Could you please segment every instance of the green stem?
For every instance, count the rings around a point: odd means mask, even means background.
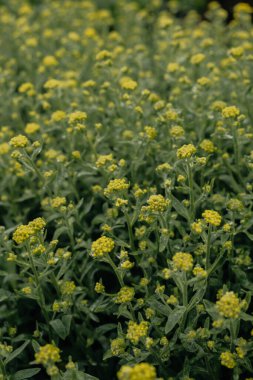
[[[126,221],[127,224],[129,237],[131,249],[133,251],[135,251],[134,239],[133,230],[132,232],[132,227],[131,223],[130,218],[127,212],[124,212],[124,214]]]
[[[47,312],[46,307],[44,295],[40,284],[39,277],[37,270],[34,263],[32,255],[30,251],[30,249],[28,249],[28,251],[29,259],[34,276],[36,285],[37,287],[39,299],[39,302],[38,302],[40,306],[44,317],[48,325],[49,325],[50,319]]]
[[[238,144],[237,131],[235,126],[232,127],[233,140],[234,150],[235,158],[235,162],[237,169],[238,174],[240,174],[239,161],[240,163],[239,156],[239,148]]]
[[[211,237],[212,227],[210,223],[208,229],[207,244],[206,261],[206,268],[207,272],[210,266],[210,260],[211,244]]]
[[[122,278],[120,273],[119,272],[117,267],[111,258],[109,254],[108,253],[107,260],[108,262],[111,266],[114,271],[117,278],[122,288],[124,286],[124,282]]]
[[[230,336],[231,340],[230,345],[230,350],[233,351],[234,347],[234,343],[237,337],[235,322],[234,320],[230,319],[230,323],[229,327],[230,331]]]
[[[68,234],[70,241],[72,253],[73,253],[75,245],[75,243],[72,231],[73,231],[73,230],[69,222],[69,219],[67,215],[64,215],[63,217],[65,221],[65,224],[67,228],[68,232]]]
[[[0,364],[1,372],[2,375],[6,376],[6,371],[5,366],[2,360],[0,360]],[[5,380],[5,377],[4,378]]]
[[[185,273],[182,290],[182,295],[183,307],[184,305],[186,309],[183,316],[181,324],[181,331],[185,330],[184,329],[187,317],[187,313],[188,299],[188,285],[186,275]]]
[[[190,193],[190,212],[191,220],[194,220],[195,216],[195,210],[194,197],[193,180],[193,176],[192,169],[188,161],[187,162],[187,170],[188,182]]]

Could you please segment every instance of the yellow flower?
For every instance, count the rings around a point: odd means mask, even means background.
[[[195,152],[196,154],[196,149],[194,145],[190,144],[186,144],[177,150],[177,157],[180,159],[188,158],[192,156]]]
[[[157,194],[159,195],[151,195],[147,201],[149,208],[152,212],[165,212],[170,202],[164,198],[161,194]]]
[[[0,146],[0,155],[4,155],[8,153],[10,149],[10,147],[8,143],[1,143]]]
[[[12,238],[17,244],[21,244],[27,240],[37,232],[43,230],[46,224],[43,218],[37,218],[32,221],[27,224],[29,225],[22,225],[18,226],[13,235],[13,238]]]
[[[68,120],[70,125],[71,124],[80,123],[85,121],[87,119],[87,115],[86,112],[78,111],[76,111],[70,114]]]
[[[96,161],[96,167],[99,168],[104,166],[108,163],[110,163],[113,159],[113,155],[111,154],[107,154],[109,155],[99,155]]]
[[[237,47],[232,48],[229,50],[229,54],[231,54],[234,58],[238,58],[242,56],[244,54],[244,50],[243,47],[239,46]]]
[[[120,370],[117,375],[119,380],[155,380],[156,378],[156,370],[154,366],[150,364],[146,363],[140,363],[133,366],[133,367],[126,365],[122,366]]]
[[[193,269],[193,272],[194,276],[202,278],[206,278],[208,274],[207,275],[207,271],[202,268],[203,267],[197,266]]]
[[[46,344],[45,346],[41,346],[39,351],[35,353],[35,361],[37,364],[41,364],[45,366],[49,366],[54,364],[55,363],[60,361],[61,360],[60,355],[60,349],[57,347],[51,344]]]
[[[104,191],[104,194],[107,196],[111,195],[111,194],[120,192],[125,191],[129,188],[130,184],[126,182],[126,179],[122,178],[123,179],[118,179],[110,180],[109,184],[107,186]]]
[[[198,222],[193,222],[191,225],[191,227],[192,231],[196,233],[197,234],[201,234],[203,230],[202,224],[200,220],[196,221]]]
[[[178,303],[178,299],[173,295],[170,295],[166,302],[170,305],[176,305]]]
[[[157,132],[155,128],[150,126],[145,126],[144,129],[146,137],[148,137],[148,139],[153,140],[156,138],[157,134]]]
[[[198,79],[197,82],[200,86],[205,86],[210,85],[211,81],[209,78],[205,77],[202,77]]]
[[[200,53],[193,55],[190,60],[191,64],[196,65],[197,65],[204,61],[206,57],[204,54]]]
[[[168,64],[167,67],[167,71],[171,73],[178,72],[176,71],[180,71],[182,70],[182,66],[178,63],[176,62],[172,62]]]
[[[240,110],[235,106],[228,106],[222,109],[222,114],[223,118],[227,119],[228,118],[235,118],[240,115]]]
[[[183,137],[185,132],[183,128],[184,127],[178,126],[175,126],[171,127],[171,128],[169,132],[172,137],[177,138]]]
[[[56,208],[56,209],[61,207],[62,206],[66,205],[66,198],[64,197],[55,197],[50,200],[50,204],[52,208]]]
[[[122,287],[118,293],[116,298],[115,303],[125,303],[130,302],[133,298],[135,294],[135,292],[134,288],[129,287],[125,286],[123,287]]]
[[[10,140],[10,145],[15,148],[23,148],[27,146],[29,142],[29,141],[26,136],[22,135],[18,135],[14,137]]]
[[[51,66],[55,66],[59,63],[58,62],[54,56],[47,56],[45,57],[44,57],[42,62],[43,62],[44,65],[49,67]]]
[[[135,322],[131,321],[130,321],[128,325],[127,335],[127,339],[129,339],[133,344],[137,344],[139,341],[141,337],[143,337],[147,336],[148,330],[148,326],[149,326],[147,321],[143,321],[139,324]]]
[[[202,216],[205,220],[208,223],[214,226],[218,226],[217,227],[221,224],[222,217],[221,216],[218,212],[211,210],[205,210],[202,214]]]
[[[121,208],[119,207],[126,206],[128,204],[128,200],[126,200],[121,198],[117,198],[115,202],[115,206]]]
[[[173,256],[172,261],[173,259],[173,266],[178,270],[186,271],[186,272],[191,270],[193,266],[193,258],[191,254],[182,252],[178,252]]]
[[[241,305],[240,300],[233,291],[229,291],[224,294],[216,303],[217,308],[220,314],[225,317],[230,318],[238,318],[240,314],[241,310]]]
[[[99,294],[101,294],[105,292],[105,288],[103,284],[99,282],[97,282],[95,286],[95,292]]]
[[[44,84],[44,88],[47,89],[52,89],[57,88],[62,86],[62,82],[59,80],[54,79],[51,79],[47,80]]]
[[[200,144],[200,148],[204,150],[205,152],[209,153],[213,153],[215,151],[215,147],[212,141],[207,139],[204,139]]]
[[[40,130],[40,125],[36,123],[28,123],[25,128],[25,132],[28,134],[33,134]]]
[[[220,356],[221,364],[226,367],[230,369],[232,369],[236,366],[235,355],[232,353],[228,351],[224,351],[226,352],[222,352]]]
[[[22,291],[25,295],[29,295],[33,292],[32,291],[31,287],[24,287],[23,289],[22,287]]]
[[[113,356],[118,356],[124,353],[126,344],[125,345],[125,340],[122,338],[117,338],[111,341],[111,351]]]
[[[61,291],[62,294],[65,295],[72,295],[74,292],[76,288],[76,286],[74,282],[72,281],[64,281],[61,285],[60,287]]]
[[[92,256],[95,257],[102,257],[106,254],[111,252],[114,248],[115,244],[113,240],[113,239],[110,238],[105,236],[103,236],[101,237],[92,243],[91,250]]]
[[[120,81],[120,86],[124,89],[128,90],[132,90],[136,89],[137,85],[138,85],[136,81],[135,81],[129,77],[122,77]]]
[[[100,51],[98,54],[97,52],[96,59],[98,61],[100,61],[111,58],[112,54],[107,50],[104,50]]]
[[[34,87],[33,83],[27,82],[20,85],[18,89],[19,93],[28,93],[28,95],[30,95],[35,94]]]
[[[64,120],[66,117],[66,112],[60,110],[56,110],[58,111],[53,112],[51,116],[51,120],[56,122]]]
[[[230,210],[235,211],[242,211],[244,207],[242,202],[239,200],[235,198],[233,198],[229,200],[227,204],[227,208]]]
[[[239,2],[241,3],[236,4],[233,9],[234,13],[244,13],[249,14],[253,13],[253,9],[250,4],[243,2]]]

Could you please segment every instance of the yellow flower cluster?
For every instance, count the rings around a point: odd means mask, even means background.
[[[204,139],[200,144],[201,150],[202,148],[205,152],[209,153],[213,153],[215,151],[215,147],[212,141],[207,139]]]
[[[200,220],[197,221],[192,223],[191,226],[192,231],[197,234],[201,234],[203,230],[203,228],[202,224]]]
[[[227,204],[227,208],[232,211],[242,211],[244,207],[242,202],[239,200],[235,198],[233,198],[229,200]]]
[[[117,375],[119,380],[155,380],[156,378],[156,370],[154,366],[150,364],[146,363],[140,363],[133,366],[133,367],[125,365],[121,367],[121,368]]]
[[[95,284],[95,292],[99,294],[100,294],[104,293],[105,289],[104,285],[102,283],[98,282]]]
[[[112,154],[107,154],[109,155],[102,155],[98,156],[98,157],[96,161],[96,167],[99,168],[103,167],[104,166],[108,163],[110,163],[113,159],[113,158]]]
[[[122,192],[126,191],[129,187],[130,186],[127,182],[125,178],[120,178],[122,179],[118,179],[110,180],[110,181],[104,191],[105,196],[109,196],[116,193],[117,194],[118,192]]]
[[[21,244],[33,236],[38,232],[43,230],[46,225],[46,223],[44,219],[39,217],[30,222],[26,225],[22,225],[18,226],[13,235],[13,239],[17,244]]]
[[[126,344],[125,345],[125,340],[122,338],[117,338],[111,341],[111,351],[113,356],[118,356],[124,353]]]
[[[241,305],[240,300],[233,291],[229,291],[224,294],[216,303],[217,308],[220,314],[225,317],[228,318],[238,318],[240,314],[241,310]]]
[[[173,257],[172,259],[174,268],[178,270],[184,271],[187,272],[191,270],[193,266],[193,258],[191,254],[182,252],[177,252]]]
[[[135,292],[134,288],[129,287],[125,286],[121,288],[117,295],[115,302],[118,303],[125,303],[130,302],[133,298],[135,294]]]
[[[51,207],[56,209],[66,205],[66,198],[64,197],[58,197],[60,196],[50,199],[50,205]]]
[[[149,326],[147,321],[143,321],[139,323],[141,324],[135,323],[137,322],[130,321],[128,325],[127,333],[126,337],[134,344],[138,344],[139,341],[141,337],[143,337],[147,336]]]
[[[120,86],[124,89],[129,90],[134,90],[137,86],[138,85],[136,81],[135,81],[129,77],[125,77],[121,78],[120,82]]]
[[[19,134],[21,135],[18,135],[14,137],[10,140],[10,145],[15,148],[23,148],[27,146],[29,142],[28,138],[26,136]]]
[[[221,364],[226,367],[230,369],[232,369],[236,366],[235,355],[232,353],[228,351],[224,351],[226,352],[222,352],[220,356]]]
[[[72,281],[65,281],[61,284],[60,288],[62,296],[63,295],[68,296],[73,294],[76,288],[76,286],[74,282]]]
[[[196,153],[196,147],[192,144],[185,144],[177,150],[177,156],[179,159],[183,159],[191,157],[192,155]]]
[[[37,364],[41,364],[45,366],[49,366],[60,361],[61,360],[60,355],[60,349],[52,344],[46,344],[45,346],[41,346],[39,351],[35,353],[35,361]]]
[[[152,212],[165,212],[170,202],[164,198],[165,197],[160,194],[156,195],[151,195],[147,201],[149,208]]]
[[[157,130],[153,127],[149,126],[146,126],[144,127],[145,135],[149,140],[154,140],[156,138],[157,134]]]
[[[28,134],[33,134],[40,130],[40,125],[36,123],[28,123],[25,128],[25,132]]]
[[[178,126],[173,126],[172,128],[171,126],[170,132],[169,132],[171,136],[175,138],[179,138],[184,136],[185,132],[183,128],[184,127]]]
[[[201,53],[200,53],[193,55],[190,60],[191,64],[196,65],[197,65],[204,61],[206,57],[205,54]]]
[[[234,106],[229,106],[222,109],[222,114],[223,118],[227,119],[230,118],[235,118],[240,115],[240,109],[239,111],[238,107]]]
[[[253,9],[251,5],[247,3],[243,2],[239,2],[241,3],[236,4],[233,9],[234,13],[244,13],[249,14],[253,13]]]
[[[86,112],[78,111],[76,111],[70,114],[68,119],[69,123],[70,124],[74,124],[84,122],[87,118],[87,116]]]
[[[106,254],[111,252],[114,248],[115,244],[113,240],[113,239],[110,238],[105,236],[102,236],[92,243],[91,250],[92,256],[95,257],[102,257]]]
[[[207,276],[208,275],[206,270],[205,270],[201,267],[200,266],[196,266],[193,270],[194,277],[195,276],[201,278],[206,278]]]
[[[222,219],[221,215],[217,212],[213,210],[205,210],[202,214],[202,216],[206,222],[214,226],[218,227],[221,223]]]

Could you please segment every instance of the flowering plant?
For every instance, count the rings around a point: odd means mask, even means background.
[[[253,237],[253,176],[252,87],[253,71],[251,7],[243,2],[234,8],[234,19],[226,25],[226,12],[215,2],[211,2],[203,21],[194,11],[179,20],[173,1],[165,8],[160,0],[148,1],[145,8],[139,2],[118,0],[102,7],[94,0],[45,0],[38,5],[24,0],[1,2],[0,51],[0,111],[1,235],[0,252],[1,268],[0,315],[1,319],[0,354],[0,379],[109,380],[253,379],[253,339],[252,268],[251,248]]]

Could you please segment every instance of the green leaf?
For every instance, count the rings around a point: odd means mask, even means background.
[[[5,365],[12,361],[14,359],[18,356],[19,356],[29,343],[29,340],[26,341],[18,348],[12,352],[4,362]]]
[[[183,216],[186,220],[189,220],[189,216],[187,208],[175,197],[171,194],[170,193],[170,197],[172,201],[172,205],[175,209],[179,215]]]
[[[63,323],[60,319],[57,319],[52,321],[51,320],[50,324],[56,333],[61,339],[65,340],[66,336],[67,338],[68,333]]]
[[[32,340],[32,345],[35,352],[38,352],[40,350],[40,346],[36,340]]]
[[[68,337],[70,330],[72,318],[72,315],[66,315],[62,317],[62,321],[65,327],[65,329]]]
[[[169,305],[165,305],[158,301],[154,298],[153,298],[149,300],[148,303],[150,306],[151,307],[161,314],[167,317],[172,311],[171,307]]]
[[[242,312],[241,313],[240,315],[242,320],[247,321],[253,322],[253,316],[250,315],[246,313]]]
[[[63,379],[64,380],[99,380],[99,379],[95,377],[77,370],[69,370],[64,374]]]
[[[202,281],[202,287],[196,291],[196,292],[192,298],[191,299],[187,307],[188,312],[189,311],[193,308],[199,303],[202,301],[204,294],[205,296],[206,288],[206,283],[203,283]]]
[[[167,248],[169,240],[169,236],[164,236],[166,235],[161,234],[159,244],[159,252],[162,252]]]
[[[207,300],[203,300],[203,303],[207,312],[214,320],[219,318],[219,314],[217,310],[216,309],[214,304]]]
[[[34,368],[32,369],[26,369],[18,371],[14,376],[14,380],[24,380],[32,377],[38,373],[39,373],[41,369],[39,368]]]
[[[174,309],[168,317],[168,319],[165,328],[165,334],[167,334],[171,331],[172,331],[175,326],[179,323],[186,309],[186,307],[182,306],[178,306],[178,307]]]

